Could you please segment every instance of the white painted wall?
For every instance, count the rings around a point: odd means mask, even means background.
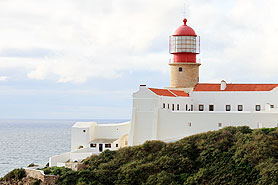
[[[199,106],[199,104],[204,104],[205,110],[206,111],[210,110],[208,108],[210,104],[214,105],[214,110],[217,111],[224,111],[225,109],[225,105],[231,105],[231,111],[237,111],[237,106],[239,105],[243,105],[243,111],[255,111],[255,105],[261,105],[261,110],[263,111],[265,110],[265,106],[267,103],[272,104],[274,104],[277,108],[278,104],[278,93],[275,89],[275,91],[247,91],[243,92],[237,91],[228,91],[206,92],[199,92],[197,91],[191,92],[190,97],[191,95],[194,103],[194,110],[198,112]]]
[[[128,122],[116,124],[97,124],[97,126],[95,128],[95,133],[94,131],[95,137],[96,138],[109,138],[107,139],[116,138],[114,139],[122,137],[124,135],[129,134],[130,130],[130,121]]]
[[[278,121],[278,113],[264,112],[177,112],[171,112],[161,109],[159,115],[160,115],[159,120],[160,120],[158,128],[158,138],[156,139],[168,141],[169,140],[179,139],[191,135],[209,131],[214,130],[220,129],[227,126],[248,126],[251,128],[255,128],[263,127],[277,127]],[[219,127],[219,123],[223,124]]]
[[[65,153],[58,155],[53,156],[49,158],[49,165],[50,167],[57,166],[57,163],[63,163],[67,162],[70,158],[70,152],[66,152],[68,153]]]
[[[89,143],[93,138],[94,140],[94,133],[95,127],[98,125],[94,122],[78,122],[72,127],[71,144],[71,151],[74,151],[78,149],[80,147],[78,146],[83,146],[83,148],[89,147]]]

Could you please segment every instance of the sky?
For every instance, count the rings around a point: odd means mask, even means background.
[[[131,119],[132,93],[138,90],[140,84],[145,84],[150,87],[162,88],[169,86],[170,76],[168,63],[171,56],[168,51],[168,38],[181,25],[184,17],[188,19],[187,24],[192,27],[201,38],[201,54],[197,56],[201,63],[200,72],[200,82],[219,82],[224,79],[229,83],[277,83],[278,72],[278,51],[277,47],[278,39],[278,0],[172,0],[66,0],[0,0],[0,119]]]

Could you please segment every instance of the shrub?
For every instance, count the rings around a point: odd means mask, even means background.
[[[36,165],[33,163],[30,164],[26,167],[30,167],[39,166],[37,165]]]
[[[34,185],[40,185],[42,181],[39,179],[35,179],[29,184]]]
[[[5,175],[3,179],[6,181],[12,180],[12,179],[16,180],[20,180],[24,177],[26,177],[26,173],[24,169],[20,168],[22,169],[15,169],[10,172],[9,173]]]

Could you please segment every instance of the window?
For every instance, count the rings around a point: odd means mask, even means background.
[[[231,111],[231,105],[226,105],[226,111]]]
[[[188,105],[186,103],[186,112],[188,109]]]
[[[168,109],[170,109],[170,105],[168,103]]]
[[[218,127],[222,127],[222,123],[218,123]]]
[[[128,145],[128,141],[125,141],[125,145]]]
[[[274,108],[274,105],[270,105],[270,108]]]
[[[179,104],[177,104],[177,110],[179,110]]]
[[[172,111],[174,111],[174,104],[172,104]]]
[[[214,111],[214,105],[209,105],[209,111]]]
[[[256,105],[255,108],[256,111],[260,111],[261,110],[261,106],[260,105]]]
[[[90,146],[91,147],[96,147],[96,144],[95,143],[91,143]]]
[[[111,148],[111,144],[105,144],[105,148]]]
[[[191,127],[192,125],[192,123],[190,122],[188,122],[188,126]]]
[[[116,144],[116,147],[118,147],[118,144]]]
[[[163,103],[163,108],[165,108],[165,103]]]
[[[83,130],[83,132],[86,132],[86,130]]]
[[[191,111],[193,111],[193,105],[191,105]]]
[[[199,111],[204,111],[204,105],[199,105]]]
[[[238,105],[238,111],[243,111],[243,105]]]
[[[179,72],[182,72],[182,67],[179,67]]]

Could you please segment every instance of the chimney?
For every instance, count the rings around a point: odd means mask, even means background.
[[[148,87],[144,84],[140,84],[139,90],[140,89],[146,89]]]
[[[222,80],[221,83],[220,90],[222,90],[220,91],[225,90],[227,85],[225,80]]]

